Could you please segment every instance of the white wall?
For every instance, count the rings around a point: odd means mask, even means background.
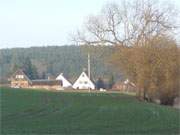
[[[89,78],[85,72],[82,72],[78,79],[76,81],[73,85],[73,88],[76,89],[90,89],[88,88],[92,89],[95,89],[95,85],[94,84]]]

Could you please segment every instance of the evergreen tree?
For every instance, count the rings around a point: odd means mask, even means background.
[[[12,68],[11,71],[13,73],[16,71],[21,67],[17,65],[19,64],[16,63],[14,64],[12,64],[14,65],[10,67]]]
[[[96,83],[96,87],[98,90],[102,88],[104,89],[105,88],[104,81],[100,78],[99,77]]]
[[[114,80],[114,76],[112,75],[111,75],[108,82],[108,88],[111,89],[112,89],[113,86],[115,82]]]
[[[41,79],[46,79],[46,74],[43,70],[42,74]]]
[[[38,79],[39,78],[38,75],[37,69],[35,65],[32,65],[32,77],[31,75],[32,78],[30,79]]]
[[[33,65],[32,64],[32,63],[29,57],[27,57],[24,59],[23,66],[24,67],[22,67],[26,75],[31,79],[37,79],[38,77],[38,75],[36,67]]]

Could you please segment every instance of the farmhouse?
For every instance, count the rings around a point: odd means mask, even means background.
[[[10,81],[11,79],[11,87],[17,88],[21,88],[19,87],[23,88],[27,88],[31,86],[32,84],[32,82],[20,68],[19,70],[18,70],[12,75]]]
[[[16,88],[36,88],[51,89],[61,90],[62,88],[62,81],[60,80],[47,80],[49,79],[45,80],[30,80],[27,75],[23,72],[24,71],[20,69],[18,70],[12,75],[11,80],[11,87]]]
[[[90,79],[85,72],[82,72],[78,79],[77,79],[73,85],[73,88],[76,89],[93,89],[94,90],[95,89],[95,85],[94,84]]]
[[[72,87],[72,85],[63,75],[63,73],[62,73],[58,75],[56,79],[57,80],[63,81],[62,82],[62,87],[65,88]]]
[[[120,81],[121,82],[117,82],[113,85],[113,89],[122,91],[127,92],[135,92],[136,91],[136,87],[134,83],[130,82],[127,78],[126,80],[122,82]]]

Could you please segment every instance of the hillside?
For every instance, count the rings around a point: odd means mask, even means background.
[[[1,68],[0,74],[1,80],[6,80],[14,71],[14,66],[21,66],[23,61],[28,57],[31,61],[33,65],[37,68],[38,74],[40,78],[45,74],[45,75],[50,74],[56,76],[60,73],[64,73],[64,75],[70,79],[74,79],[77,78],[84,68],[87,68],[87,48],[84,46],[51,46],[47,47],[38,47],[24,48],[2,49],[0,51],[0,70]],[[89,49],[91,53],[91,71],[93,78],[101,77],[105,77],[107,78],[113,74],[116,75],[118,74],[110,67],[108,63],[108,59],[111,55],[113,51],[113,47],[101,46],[93,46],[95,47],[90,47]]]
[[[120,94],[116,93],[112,94],[102,93],[76,93],[54,92],[20,89],[0,88],[1,98],[1,134],[16,134],[20,135],[27,134],[95,134],[124,134],[122,135],[131,134],[146,134],[165,135],[178,134],[180,133],[179,128],[180,121],[179,110],[174,109],[170,107],[157,105],[152,103],[142,102],[138,101],[135,97]]]

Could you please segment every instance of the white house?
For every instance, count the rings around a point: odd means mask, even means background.
[[[72,85],[63,75],[63,73],[62,73],[58,75],[56,79],[57,80],[61,80],[62,82],[62,87],[67,88],[68,87],[72,87]]]
[[[85,72],[82,72],[78,79],[77,79],[73,85],[73,88],[76,89],[95,89],[95,85],[94,84],[90,79]]]

